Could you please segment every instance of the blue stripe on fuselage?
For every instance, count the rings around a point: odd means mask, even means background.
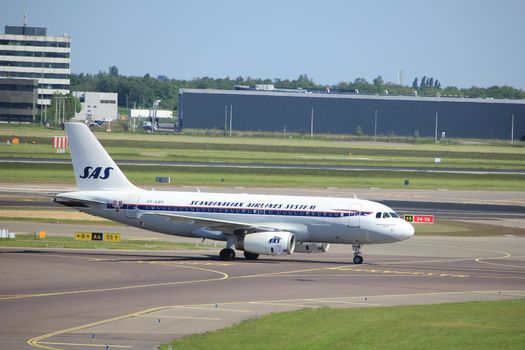
[[[158,211],[169,212],[192,213],[214,213],[237,214],[262,215],[291,216],[324,217],[338,217],[367,216],[372,212],[356,211],[343,212],[341,211],[336,212],[324,211],[300,210],[265,209],[243,208],[219,207],[187,206],[159,205],[149,205],[141,204],[137,205],[129,204],[123,204],[117,208],[124,210],[131,209],[137,209],[145,211]],[[115,209],[118,207],[109,202],[106,207],[109,209]]]

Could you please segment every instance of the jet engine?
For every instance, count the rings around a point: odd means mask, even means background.
[[[323,253],[328,251],[330,245],[327,243],[304,242],[300,242],[295,244],[295,252],[302,253]]]
[[[235,246],[236,249],[255,254],[271,255],[292,254],[295,248],[295,235],[289,232],[256,232],[254,233],[250,233],[239,236]]]

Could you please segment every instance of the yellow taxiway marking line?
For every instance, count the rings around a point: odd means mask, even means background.
[[[525,266],[514,265],[497,263],[493,262],[485,261],[483,260],[496,260],[493,258],[487,258],[481,259],[483,258],[479,258],[474,260],[479,263],[497,266],[509,267],[514,268],[521,269],[525,269]],[[494,270],[497,271],[499,270]]]
[[[140,311],[104,320],[94,322],[87,324],[74,327],[53,332],[49,333],[39,336],[33,338],[27,341],[27,344],[36,347],[51,350],[62,350],[62,349],[49,346],[46,345],[41,341],[55,336],[73,332],[88,328],[97,326],[130,318],[135,317],[165,309],[167,307],[157,307],[155,308],[147,309]]]
[[[525,277],[513,276],[490,276],[482,275],[480,276],[474,276],[474,278],[480,278],[497,279],[525,279]]]
[[[426,277],[428,276],[420,275],[412,275],[408,274],[404,275],[398,274],[380,274],[382,275],[376,274],[309,274],[301,275],[303,274],[299,274],[297,275],[284,275],[272,276],[275,277],[294,277],[296,278],[305,277],[350,277],[354,278],[363,277]],[[433,276],[436,277],[438,276]]]
[[[215,273],[223,275],[223,277],[219,278],[188,281],[166,282],[153,284],[135,285],[120,287],[98,289],[57,292],[1,296],[0,300],[4,300],[25,298],[87,293],[94,292],[102,292],[131,289],[152,287],[185,284],[214,281],[226,279],[235,279],[285,276],[296,273],[330,270],[337,270],[346,271],[379,273],[383,276],[391,276],[395,275],[408,276],[437,277],[446,277],[463,278],[471,276],[464,274],[457,274],[414,272],[391,271],[376,269],[362,269],[359,271],[355,266],[344,265],[333,267],[314,268],[288,271],[264,273],[260,274],[236,276],[231,277],[227,274],[223,272],[185,264],[180,264],[169,262],[151,261],[148,263],[166,266],[188,268]],[[481,263],[492,264],[481,260],[509,258],[511,254],[503,251],[499,251],[504,256],[485,258],[478,258],[474,260]],[[461,247],[461,249],[481,251],[488,251],[483,249]],[[436,269],[449,270],[453,268],[443,268]]]
[[[504,254],[500,256],[488,257],[481,257],[470,259],[460,259],[463,260],[473,260],[479,263],[491,265],[502,266],[515,268],[519,268],[521,269],[525,267],[521,266],[509,265],[501,264],[485,261],[486,260],[495,260],[506,259],[512,256],[512,254],[508,252],[499,250],[494,250],[477,248],[469,247],[451,247],[457,249],[461,249],[473,251],[488,252],[495,252]],[[432,244],[433,247],[437,247],[452,248],[449,246],[444,246]],[[429,244],[419,244],[425,246],[429,246]],[[407,262],[403,262],[400,264],[407,263],[412,263],[409,261]],[[424,263],[426,261],[420,261]],[[445,269],[447,268],[442,268]]]
[[[29,345],[49,350],[61,350],[63,349],[48,346],[41,341],[55,336],[73,332],[93,327],[134,317],[138,317],[147,314],[170,308],[197,309],[202,310],[230,311],[241,312],[252,312],[248,310],[225,309],[220,307],[214,308],[207,304],[192,304],[188,305],[163,306],[144,310],[112,318],[53,332],[35,337],[27,341]],[[519,290],[515,291],[473,291],[441,292],[418,293],[406,294],[374,295],[368,298],[407,297],[441,295],[476,294],[488,294],[516,296],[516,297],[525,296],[525,290]],[[249,301],[228,302],[217,304],[220,305],[238,305],[258,303],[264,304],[265,302],[274,303],[290,303],[296,301],[314,301],[319,300],[332,301],[354,299],[358,298],[362,300],[363,296],[345,296],[347,297],[321,298],[293,299]],[[518,295],[510,295],[510,293],[516,294]],[[295,307],[301,307],[294,304]]]
[[[352,302],[335,300],[319,299],[304,299],[306,300],[310,300],[314,302],[323,303],[345,304],[348,305],[355,305],[368,306],[366,305],[375,306],[380,306],[384,304],[377,303],[359,302]]]
[[[344,271],[358,272],[373,273],[379,274],[383,276],[399,275],[400,276],[410,276],[433,277],[440,277],[463,278],[471,277],[466,274],[454,274],[435,272],[413,271],[405,271],[387,270],[379,268],[366,268],[350,266],[344,266],[342,267],[332,267],[327,269],[331,270]]]
[[[153,261],[148,263],[166,266],[192,269],[214,273],[222,275],[223,277],[198,280],[154,283],[152,284],[132,285],[120,287],[92,289],[70,291],[28,294],[22,294],[3,297],[0,297],[0,300],[7,300],[38,297],[43,297],[63,295],[79,294],[99,292],[119,291],[123,290],[145,288],[153,287],[188,284],[208,282],[229,279],[254,278],[263,277],[269,277],[286,274],[293,273],[313,271],[320,271],[327,268],[302,269],[302,270],[276,272],[251,275],[247,275],[230,277],[228,274],[221,271],[194,266],[181,264],[168,264],[164,262]]]
[[[231,309],[227,308],[223,308],[219,305],[223,305],[226,303],[221,303],[223,304],[217,304],[217,307],[195,306],[190,305],[174,306],[170,306],[170,308],[192,309],[199,310],[220,311],[234,312],[247,313],[252,312],[251,310]],[[204,305],[208,305],[210,304],[206,304]]]
[[[218,321],[223,320],[219,318],[205,317],[200,317],[180,316],[167,316],[149,315],[143,315],[138,317],[158,318],[178,319],[200,320]]]
[[[487,272],[487,268],[477,267],[465,267],[461,268],[449,267],[439,267],[435,266],[419,265],[418,267],[421,269],[430,269],[439,270],[454,271],[458,271]],[[398,264],[394,264],[396,265],[388,265],[390,266],[402,268],[414,268],[414,266],[408,265]],[[488,271],[507,272],[513,272],[515,271],[507,270],[490,270]],[[472,261],[472,259],[464,259],[464,261]]]
[[[92,347],[102,347],[107,348],[105,347],[114,348],[133,348],[133,346],[122,345],[108,344],[100,344],[80,343],[74,343],[54,342],[40,342],[40,344],[51,345],[60,345],[71,346]]]
[[[0,297],[0,300],[6,300],[27,298],[38,297],[42,297],[62,295],[81,294],[85,293],[102,292],[115,291],[163,286],[180,285],[185,284],[200,283],[213,281],[217,281],[229,278],[229,275],[223,272],[199,267],[183,265],[175,265],[178,267],[198,270],[215,273],[223,276],[222,277],[206,279],[182,281],[155,283],[151,284],[133,285],[118,287],[94,289],[78,290],[74,291],[54,292],[45,293],[27,294],[16,295],[4,297]]]
[[[295,304],[280,302],[260,301],[262,302],[249,302],[249,304],[261,305],[276,306],[285,306],[290,307],[303,308],[312,307],[311,305],[297,304]]]

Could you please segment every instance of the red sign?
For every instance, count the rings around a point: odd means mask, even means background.
[[[413,222],[416,223],[425,223],[432,224],[434,221],[434,216],[432,215],[414,215],[413,218],[414,218]]]
[[[404,217],[405,221],[412,223],[425,223],[432,224],[434,221],[434,216],[432,215],[417,215],[405,214]]]

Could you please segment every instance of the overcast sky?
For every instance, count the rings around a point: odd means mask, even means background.
[[[296,78],[304,72],[317,83],[330,84],[362,77],[369,81],[381,74],[385,81],[397,82],[399,71],[403,71],[405,84],[410,85],[414,77],[431,76],[440,80],[443,86],[454,85],[459,87],[505,85],[525,89],[525,0],[489,0],[477,1],[445,0],[435,1],[413,0],[338,1],[322,0],[311,1],[261,0],[182,1],[104,0],[75,1],[67,0],[0,0],[0,25],[21,25],[24,12],[28,13],[28,25],[48,27],[48,34],[59,35],[66,33],[72,37],[72,72],[94,73],[107,70],[110,65],[116,65],[124,75],[164,74],[171,78],[186,79],[205,76],[218,77]]]

